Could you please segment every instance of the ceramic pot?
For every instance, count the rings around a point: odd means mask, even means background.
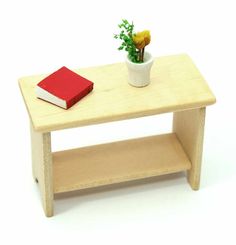
[[[142,87],[147,86],[150,82],[150,71],[154,60],[150,53],[146,52],[145,51],[144,58],[144,62],[142,63],[133,63],[128,57],[128,55],[126,58],[126,62],[128,70],[129,78],[129,84],[136,87]]]

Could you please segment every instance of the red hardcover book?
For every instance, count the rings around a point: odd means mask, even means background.
[[[38,83],[36,87],[36,93],[37,97],[44,100],[54,104],[65,109],[68,109],[93,90],[93,83],[87,79],[81,76],[67,68],[64,66],[48,76]]]

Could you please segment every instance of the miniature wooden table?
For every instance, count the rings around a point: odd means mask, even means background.
[[[19,79],[19,85],[31,120],[32,152],[33,176],[38,181],[46,216],[52,216],[54,193],[58,193],[138,179],[182,171],[187,171],[187,178],[193,190],[199,189],[205,115],[205,106],[215,103],[215,98],[204,79],[187,55],[176,55],[156,58],[151,73],[151,84],[143,88],[136,88],[129,85],[127,81],[127,71],[124,63],[81,69],[75,71],[94,82],[94,91],[87,96],[67,111],[36,98],[35,93],[35,87],[38,82],[43,79],[46,75],[26,77]],[[173,132],[168,134],[147,137],[86,147],[58,152],[51,152],[51,135],[52,131],[82,126],[164,113],[173,112]]]

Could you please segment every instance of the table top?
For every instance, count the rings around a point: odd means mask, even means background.
[[[93,124],[126,119],[177,111],[203,107],[215,103],[215,98],[204,79],[188,55],[182,54],[156,58],[151,71],[151,82],[148,86],[141,88],[132,87],[128,82],[128,72],[125,63],[119,63],[95,67],[73,70],[76,72],[94,82],[94,90],[76,104],[67,110],[61,108],[36,98],[35,90],[36,84],[49,74],[24,77],[19,79],[19,85],[30,117],[35,130],[41,132],[48,132],[56,130]]]

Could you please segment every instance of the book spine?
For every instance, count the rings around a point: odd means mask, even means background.
[[[67,106],[66,110],[67,109],[69,109],[71,107],[80,100],[93,90],[93,84],[91,84],[88,88],[83,91],[76,96],[66,102]]]

